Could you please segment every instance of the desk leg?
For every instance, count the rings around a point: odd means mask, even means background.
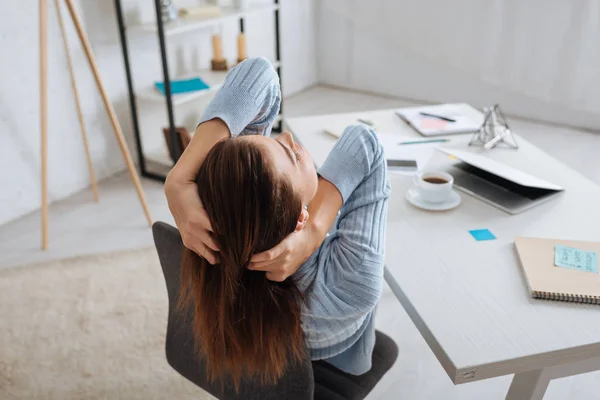
[[[506,396],[506,400],[542,400],[548,386],[550,379],[550,377],[543,368],[542,370],[536,370],[515,374],[508,392]]]

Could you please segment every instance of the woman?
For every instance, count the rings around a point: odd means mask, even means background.
[[[169,205],[187,248],[182,267],[181,306],[194,309],[194,336],[214,380],[229,375],[237,382],[243,377],[260,377],[264,383],[274,382],[296,361],[302,358],[305,346],[313,360],[325,360],[345,372],[358,375],[369,371],[375,339],[374,315],[382,289],[387,201],[390,191],[383,150],[374,132],[363,126],[348,127],[317,173],[309,153],[286,132],[273,140],[269,135],[280,105],[280,88],[277,74],[267,59],[245,60],[229,73],[222,87],[205,111],[192,141],[167,178],[165,190]]]

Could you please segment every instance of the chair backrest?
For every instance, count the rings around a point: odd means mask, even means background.
[[[191,328],[193,314],[191,310],[187,315],[178,314],[175,309],[178,300],[180,283],[180,268],[184,246],[181,237],[177,229],[163,222],[157,222],[152,225],[154,240],[167,287],[169,302],[169,310],[166,343],[166,355],[168,363],[181,375],[219,399],[267,400],[271,399],[302,400],[313,400],[314,382],[312,363],[308,359],[300,365],[290,369],[275,385],[261,386],[258,382],[244,381],[236,394],[233,384],[230,380],[211,382],[207,379],[206,368],[204,361],[196,356]]]

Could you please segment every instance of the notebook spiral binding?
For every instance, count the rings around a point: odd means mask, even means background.
[[[533,297],[539,299],[558,301],[571,302],[579,303],[600,305],[600,297],[596,296],[579,295],[575,295],[563,293],[556,293],[533,291]]]

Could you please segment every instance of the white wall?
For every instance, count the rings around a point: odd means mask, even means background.
[[[38,43],[38,0],[22,0],[3,3],[0,15],[0,48],[2,55],[0,68],[0,224],[39,208],[40,202],[39,76]],[[54,2],[49,1],[49,68],[48,72],[49,82],[49,199],[55,201],[89,186],[87,169]],[[102,78],[133,152],[127,91],[116,23],[113,1],[80,1],[77,5],[94,49]],[[281,12],[282,72],[284,96],[316,84],[316,74],[313,0],[283,0]],[[68,14],[64,7],[63,12],[69,31],[69,37],[96,174],[100,180],[125,168],[121,155]],[[209,30],[172,38],[168,42],[172,75],[210,65]],[[141,90],[162,77],[156,36],[130,38],[129,43],[135,86]],[[246,22],[249,55],[274,55],[272,15],[255,15]],[[161,128],[166,125],[165,105],[149,104],[139,101],[142,133],[150,145],[162,144]],[[154,3],[150,0],[122,0],[127,23],[152,17]],[[201,111],[201,102],[175,110],[178,123],[191,126]],[[226,54],[232,58],[235,54],[235,39],[238,23],[233,23],[222,26]],[[178,5],[186,4],[195,0],[179,0]]]
[[[284,96],[295,93],[317,84],[317,55],[316,46],[317,42],[316,5],[317,0],[281,0],[281,20],[280,29],[282,42],[281,47],[281,56],[285,64],[282,73],[282,86]]]
[[[600,3],[593,0],[570,2],[559,0],[534,0],[525,2],[517,0],[402,0],[372,0],[368,2],[357,0],[324,0],[319,2],[318,19],[319,39],[318,52],[320,81],[342,87],[434,102],[467,101],[479,107],[500,103],[509,114],[596,129],[600,128],[600,28]]]

